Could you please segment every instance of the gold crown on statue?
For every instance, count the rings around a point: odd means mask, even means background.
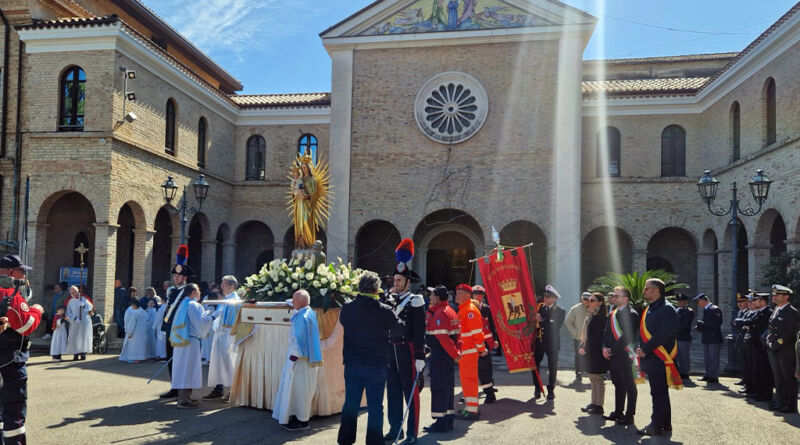
[[[515,279],[508,279],[506,280],[500,281],[499,285],[500,287],[503,291],[510,291],[518,287],[518,281]]]
[[[304,154],[298,156],[298,159],[301,164],[311,164],[313,160],[313,157],[311,153],[310,149],[306,148],[306,150]]]

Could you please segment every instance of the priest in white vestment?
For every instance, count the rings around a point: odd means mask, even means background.
[[[124,316],[124,323],[125,337],[120,355],[118,360],[134,363],[148,359],[147,348],[147,341],[148,327],[147,323],[148,317],[147,313],[139,307],[139,302],[134,298],[129,301],[130,305],[126,310]]]
[[[198,403],[191,400],[192,389],[203,388],[200,339],[207,334],[213,321],[212,312],[204,312],[202,305],[198,302],[200,295],[199,287],[194,282],[186,285],[185,292],[189,292],[189,298],[184,298],[177,310],[171,329],[169,340],[173,348],[173,364],[171,376],[171,388],[177,391],[178,403],[178,408],[192,408],[197,407]]]
[[[207,395],[203,397],[205,401],[224,397],[224,386],[230,387],[233,381],[237,352],[237,348],[235,344],[235,336],[230,333],[236,321],[241,302],[236,292],[238,285],[237,279],[231,275],[227,275],[221,278],[220,287],[225,295],[224,300],[229,301],[239,301],[239,304],[218,304],[214,315],[216,328],[212,340],[212,346],[209,363],[208,386],[214,386],[213,390]]]
[[[92,303],[84,296],[80,294],[76,285],[69,288],[70,296],[66,309],[66,317],[70,324],[69,327],[67,341],[67,354],[73,354],[73,360],[86,360],[86,353],[92,352],[93,340],[92,321],[89,314],[93,308]]]
[[[292,300],[294,312],[291,318],[291,331],[286,361],[282,373],[272,417],[277,420],[284,429],[291,431],[308,430],[311,411],[311,406],[317,384],[317,375],[318,367],[322,365],[322,354],[318,326],[315,312],[310,308],[310,297],[307,291],[301,289],[294,293]]]

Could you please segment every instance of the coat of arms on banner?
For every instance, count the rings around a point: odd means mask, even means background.
[[[515,279],[502,280],[499,284],[504,293],[500,296],[503,303],[503,307],[508,325],[514,325],[526,323],[527,319],[527,315],[525,309],[525,302],[519,289],[518,281]],[[516,291],[507,293],[509,291]]]

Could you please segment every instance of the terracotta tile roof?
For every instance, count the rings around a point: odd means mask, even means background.
[[[34,18],[31,24],[19,26],[18,29],[41,29],[64,28],[86,27],[106,25],[116,23],[119,19],[116,14],[111,14],[111,15],[99,17],[79,18],[62,18],[46,20]]]
[[[735,64],[745,56],[754,50],[753,49],[779,28],[800,10],[800,2],[798,2],[752,42],[726,65],[722,68],[713,76],[711,78],[709,82],[698,90],[698,92],[703,90],[708,85],[712,83],[724,73],[731,69]]]
[[[639,79],[632,80],[582,81],[582,87],[583,99],[594,98],[603,93],[609,98],[661,96],[679,96],[694,95],[704,85],[709,81],[709,77],[696,77],[694,78]]]
[[[728,52],[724,53],[696,54],[683,55],[665,56],[638,58],[604,59],[599,59],[585,60],[584,63],[589,64],[619,65],[644,64],[677,63],[698,62],[707,61],[730,60],[737,56],[740,52]]]
[[[244,95],[232,95],[228,96],[241,108],[282,108],[305,107],[317,107],[330,106],[331,102],[331,93],[325,92],[319,93],[276,94]]]

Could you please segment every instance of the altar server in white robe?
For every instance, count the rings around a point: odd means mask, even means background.
[[[161,360],[166,359],[167,355],[166,350],[166,336],[161,330],[161,326],[164,319],[167,305],[162,303],[160,296],[155,296],[155,300],[158,305],[155,318],[151,326],[152,331],[152,335],[154,339],[155,347],[154,354],[155,358]]]
[[[231,330],[236,321],[241,302],[237,304],[218,304],[214,315],[216,328],[213,335],[208,377],[208,386],[214,386],[213,390],[207,395],[203,397],[205,401],[224,397],[224,386],[230,387],[233,381],[238,348],[235,344],[235,336],[231,334]],[[220,287],[225,295],[224,300],[231,301],[241,301],[236,293],[239,283],[233,275],[222,276]]]
[[[316,388],[318,367],[323,364],[318,325],[315,312],[310,308],[310,297],[307,291],[301,289],[294,293],[292,300],[294,312],[291,318],[291,330],[286,362],[282,373],[272,417],[277,420],[284,429],[291,431],[309,430],[309,420],[311,413],[311,407]]]
[[[171,377],[171,388],[177,390],[178,408],[192,408],[197,407],[198,403],[191,400],[192,389],[203,388],[200,339],[207,334],[213,321],[212,312],[204,312],[202,305],[198,301],[200,297],[199,287],[194,282],[186,285],[190,297],[183,300],[178,308],[171,328],[169,340],[173,348],[173,367]]]
[[[138,300],[134,298],[130,300],[130,306],[125,310],[124,319],[125,337],[120,355],[119,360],[131,363],[137,363],[148,358],[147,349],[147,339],[148,329],[147,322],[148,316],[146,312],[140,308]]]
[[[66,317],[70,324],[69,327],[67,341],[67,354],[73,354],[73,360],[86,360],[86,353],[92,351],[93,334],[92,327],[92,321],[89,314],[93,308],[92,303],[84,296],[80,295],[77,286],[72,286],[69,288],[70,296],[66,310]]]
[[[153,325],[157,317],[157,311],[155,307],[156,303],[154,299],[147,299],[147,307],[145,311],[147,315],[146,334],[147,342],[147,359],[156,358],[155,348],[156,338],[156,333],[153,329]]]
[[[62,361],[62,354],[66,353],[67,341],[67,329],[66,325],[67,321],[65,317],[65,308],[63,305],[58,307],[54,316],[52,327],[53,335],[52,333],[51,341],[50,354],[55,361]]]

